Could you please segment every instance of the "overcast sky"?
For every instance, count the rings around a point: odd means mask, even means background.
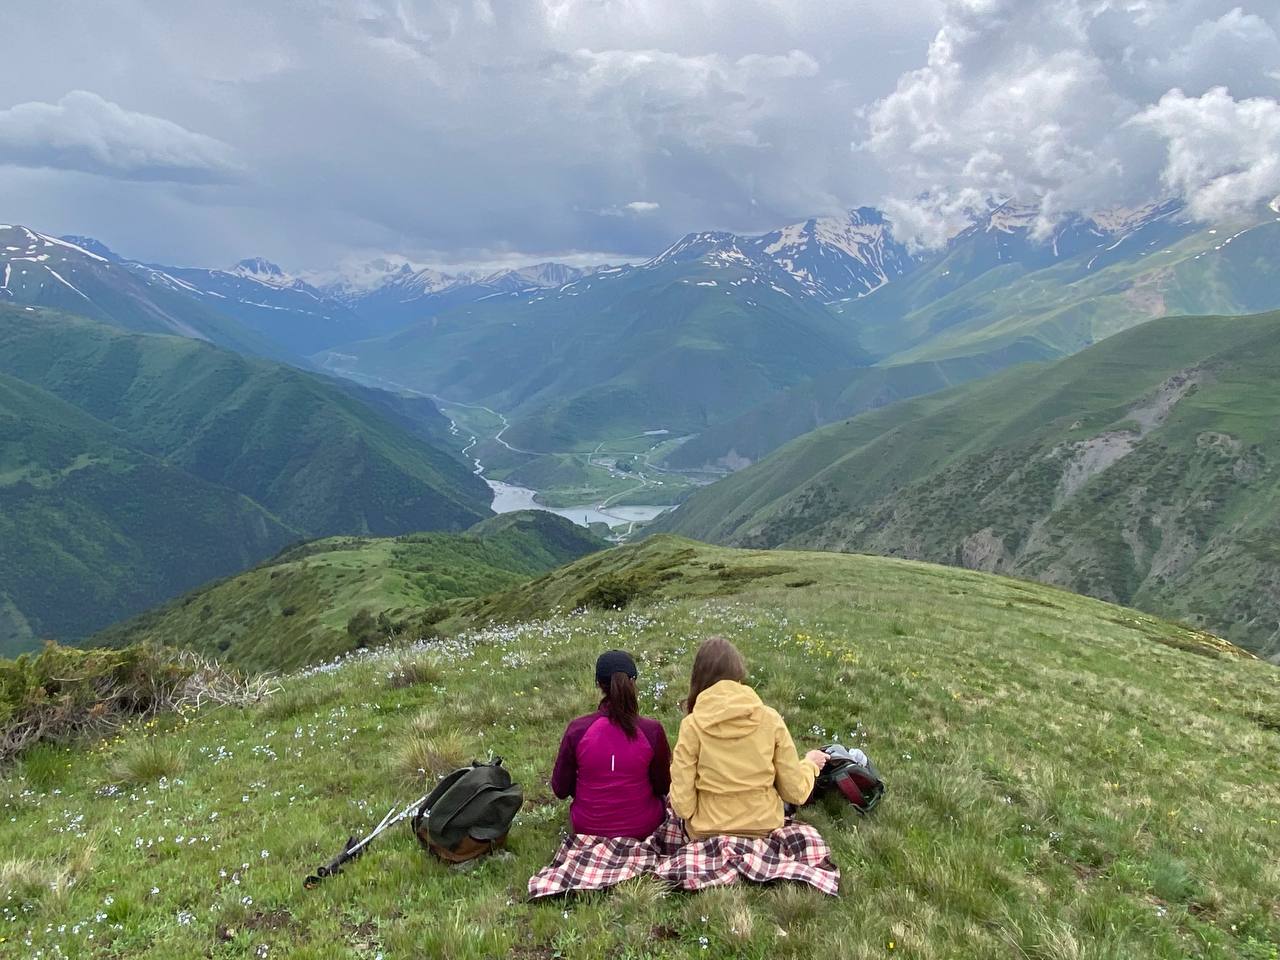
[[[0,43],[7,79],[0,93],[0,218],[50,232],[91,234],[129,256],[172,263],[222,265],[253,254],[304,270],[389,252],[436,265],[624,258],[652,254],[689,229],[754,231],[854,205],[881,205],[916,240],[936,243],[976,203],[993,194],[1039,199],[1046,216],[1175,194],[1210,219],[1280,194],[1280,4],[1272,0],[387,0],[221,0],[213,5],[154,0],[62,0],[31,5],[5,17]]]

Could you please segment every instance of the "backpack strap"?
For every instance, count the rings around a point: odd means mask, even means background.
[[[851,774],[846,769],[834,776],[833,783],[855,807],[861,807],[864,802],[864,797],[858,785]]]

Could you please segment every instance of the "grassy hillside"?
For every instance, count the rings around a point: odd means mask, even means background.
[[[868,350],[892,364],[984,355],[995,351],[1021,353],[1025,359],[1073,353],[1114,334],[1157,317],[1184,314],[1239,314],[1278,309],[1280,289],[1274,252],[1280,240],[1280,223],[1269,214],[1266,220],[1199,228],[1158,221],[1104,250],[1093,249],[1041,263],[1022,257],[1012,261],[990,249],[990,234],[967,237],[935,262],[875,295],[838,308],[855,327]]]
[[[1280,401],[1280,313],[1238,318],[1177,318],[1146,324],[1051,366],[1016,369],[978,383],[883,408],[801,437],[756,466],[697,493],[658,527],[726,543],[865,551],[919,558],[1029,576],[1202,624],[1267,655],[1280,651],[1280,566],[1273,545],[1280,541],[1280,503],[1276,479],[1280,435],[1271,413]]]
[[[0,839],[5,847],[0,935],[26,955],[213,957],[618,957],[879,958],[987,957],[1254,960],[1271,957],[1280,932],[1272,758],[1280,745],[1280,673],[1206,638],[1139,614],[1039,585],[900,561],[841,555],[744,553],[660,538],[586,559],[520,595],[533,612],[590,590],[603,576],[655,572],[662,603],[494,627],[406,653],[381,652],[321,673],[292,675],[262,705],[160,717],[91,750],[31,751],[0,789]],[[839,901],[784,885],[668,897],[647,883],[565,902],[524,904],[525,881],[551,857],[567,812],[545,785],[564,723],[594,706],[590,665],[605,646],[629,647],[640,659],[642,707],[676,733],[693,647],[714,632],[740,643],[764,699],[780,708],[802,748],[839,738],[866,748],[889,781],[889,797],[869,820],[835,804],[804,811],[830,841],[844,877]],[[422,775],[490,751],[506,757],[527,798],[506,853],[459,872],[424,857],[406,828],[390,833],[340,877],[308,893],[300,880],[340,844],[422,789]]]
[[[453,399],[484,402],[512,415],[513,425],[504,437],[515,446],[538,452],[565,452],[602,440],[662,427],[685,433],[746,410],[766,395],[822,371],[856,364],[863,356],[853,332],[823,306],[765,283],[750,267],[738,265],[670,264],[591,277],[551,292],[493,297],[446,313],[389,337],[340,347],[322,356],[331,368],[379,378]]]
[[[357,648],[386,642],[391,632],[407,629],[430,632],[433,622],[446,617],[445,600],[493,593],[604,547],[604,542],[566,520],[546,512],[528,511],[494,517],[461,534],[425,533],[389,539],[333,538],[291,548],[268,562],[191,593],[92,637],[89,644],[119,646],[143,642],[192,649],[243,669],[280,671],[328,660]]]
[[[292,541],[297,534],[262,507],[234,491],[214,485],[136,449],[118,431],[44,391],[0,373],[0,656],[34,648],[43,636],[80,637],[110,621],[134,614],[169,596],[242,567]]]
[[[188,338],[133,335],[78,318],[0,306],[0,370],[50,391],[120,430],[132,444],[204,479],[251,497],[303,535],[364,534],[385,535],[417,530],[465,528],[487,515],[491,493],[457,456],[428,444],[401,422],[326,379],[265,360],[249,358]]]
[[[675,469],[696,469],[706,467],[736,470],[760,459],[788,441],[820,426],[901,400],[934,392],[988,375],[1011,364],[1036,358],[1020,353],[994,355],[887,366],[853,368],[827,373],[769,398],[742,415],[713,426],[673,450],[664,462]]]

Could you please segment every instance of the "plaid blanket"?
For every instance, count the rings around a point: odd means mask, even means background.
[[[668,810],[667,817],[654,834],[643,840],[574,834],[565,837],[550,864],[529,879],[528,890],[530,900],[575,891],[601,890],[643,874],[651,874],[685,891],[735,883],[742,879],[762,883],[783,879],[804,882],[831,896],[838,892],[840,871],[830,859],[830,850],[815,827],[791,821],[765,838],[718,836],[690,842],[681,821]]]

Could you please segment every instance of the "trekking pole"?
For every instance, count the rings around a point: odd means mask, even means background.
[[[391,827],[408,817],[426,801],[431,794],[427,794],[411,803],[397,813],[394,805],[374,830],[358,842],[354,836],[349,837],[342,851],[325,864],[318,867],[315,872],[304,879],[304,888],[313,889],[324,879],[335,876],[342,872],[343,865],[360,856],[371,841]]]

